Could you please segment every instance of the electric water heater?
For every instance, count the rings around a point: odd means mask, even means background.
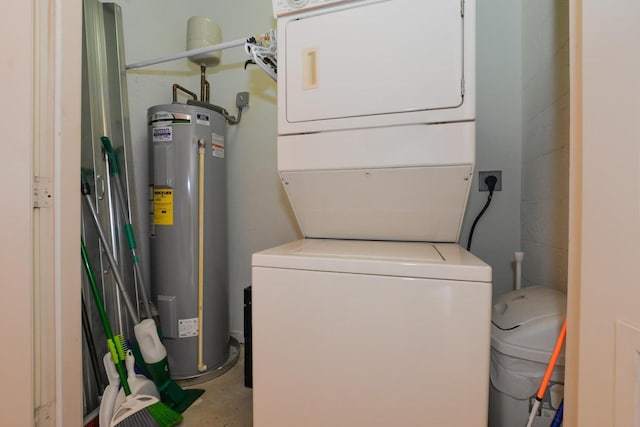
[[[176,378],[188,378],[203,374],[222,365],[228,359],[229,345],[227,244],[226,165],[224,148],[226,133],[226,121],[220,113],[203,105],[189,105],[175,103],[151,107],[148,111],[148,133],[150,152],[151,246],[151,287],[161,321],[161,337],[168,353],[171,375]]]

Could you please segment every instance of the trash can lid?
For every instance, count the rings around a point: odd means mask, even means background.
[[[491,344],[494,349],[507,355],[543,363],[547,363],[552,352],[566,315],[566,294],[550,288],[536,286],[521,289],[501,295],[495,299],[492,309],[492,329]],[[558,364],[564,365],[564,358],[561,354]]]

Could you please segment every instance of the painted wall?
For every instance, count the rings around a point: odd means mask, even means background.
[[[566,291],[567,287],[569,164],[569,39],[568,0],[524,0],[522,14],[522,134],[523,138],[522,165],[522,248],[525,253],[523,268],[523,286],[534,285],[543,285]]]
[[[493,267],[494,296],[513,289],[514,277],[512,264],[514,251],[520,250],[521,150],[521,13],[520,2],[509,0],[478,1],[477,42],[477,126],[476,171],[459,243],[466,247],[470,228],[474,219],[486,201],[488,193],[478,191],[478,171],[502,171],[502,191],[495,193],[490,206],[476,227],[472,242],[471,251]]]
[[[211,83],[213,101],[235,113],[235,94],[240,91],[250,91],[250,107],[243,113],[242,124],[229,128],[226,148],[229,172],[229,238],[231,331],[240,339],[243,327],[242,290],[251,283],[250,257],[253,252],[298,238],[298,230],[277,176],[275,154],[276,85],[262,71],[250,66],[248,72],[242,69],[246,58],[240,47],[223,52],[221,65],[209,71],[208,78]],[[478,85],[477,170],[501,170],[503,174],[503,192],[496,193],[490,208],[476,228],[472,252],[493,266],[496,295],[513,287],[512,253],[520,248],[521,71],[520,3],[507,0],[478,3]],[[221,24],[224,40],[232,40],[268,30],[274,26],[270,1],[234,2],[191,0],[188,5],[175,1],[164,1],[161,8],[154,0],[120,1],[123,13],[127,63],[131,63],[181,51],[185,48],[186,22],[193,15],[209,16]],[[131,124],[136,166],[137,195],[147,195],[147,175],[146,110],[149,106],[170,102],[171,84],[178,83],[196,91],[199,87],[199,68],[185,59],[128,72]],[[466,245],[470,225],[486,200],[487,193],[479,193],[475,180],[461,234],[461,244]],[[142,229],[147,229],[146,200],[139,200],[138,221]],[[148,253],[148,245],[143,241],[141,249],[143,255]]]
[[[236,338],[243,339],[243,290],[251,281],[251,253],[296,239],[298,231],[276,171],[275,131],[276,121],[276,84],[254,65],[243,71],[244,62],[247,58],[242,47],[225,50],[222,54],[221,64],[208,70],[212,103],[225,107],[231,114],[236,115],[235,98],[237,92],[246,91],[250,92],[250,107],[244,110],[240,126],[229,126],[225,153],[228,167],[229,221],[230,328]],[[185,8],[185,3],[177,1],[158,2],[154,0],[121,1],[127,64],[180,52],[186,49],[186,31],[188,18],[195,15],[209,16],[221,25],[223,41],[234,40],[265,32],[275,26],[270,1],[226,1],[191,0]],[[148,223],[146,198],[148,182],[146,110],[152,105],[171,103],[171,84],[177,83],[199,94],[200,82],[200,68],[184,59],[128,72],[128,83],[132,141],[134,146],[136,189],[139,198],[138,209],[138,222],[145,231]],[[142,256],[149,253],[148,242],[141,242]]]

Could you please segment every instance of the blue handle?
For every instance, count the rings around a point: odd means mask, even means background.
[[[561,425],[563,418],[563,407],[564,401],[562,401],[558,408],[550,426],[551,427],[558,427]]]

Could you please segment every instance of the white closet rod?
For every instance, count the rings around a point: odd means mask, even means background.
[[[148,66],[171,61],[187,57],[191,57],[216,51],[244,45],[248,42],[248,39],[238,39],[236,40],[230,41],[217,44],[200,48],[190,50],[180,53],[149,60],[126,65],[126,70],[140,68]]]

